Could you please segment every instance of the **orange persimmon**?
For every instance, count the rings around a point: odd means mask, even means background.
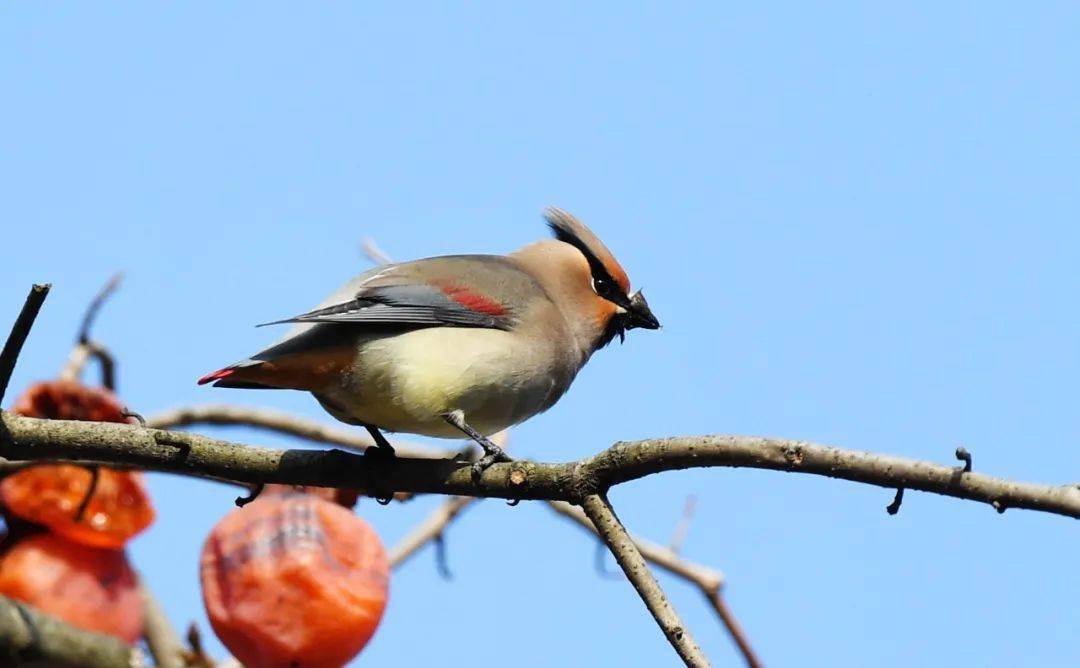
[[[19,540],[0,557],[0,594],[22,601],[82,629],[112,635],[128,643],[135,643],[142,633],[143,609],[135,575],[123,551],[100,549],[86,546],[49,533],[40,533]]]
[[[19,517],[44,526],[75,541],[96,547],[118,549],[153,522],[155,514],[139,473],[100,468],[98,480],[89,499],[93,474],[87,468],[71,465],[33,467],[6,477],[0,484],[0,501],[8,511]],[[111,392],[105,389],[88,387],[73,381],[54,381],[35,384],[17,400],[14,412],[25,416],[56,419],[120,422],[126,422],[122,405]]]
[[[201,577],[204,602],[213,628],[226,647],[248,668],[335,668],[344,665],[366,645],[379,623],[387,602],[389,569],[386,553],[376,533],[366,522],[343,507],[320,496],[288,488],[267,488],[255,501],[226,515],[212,530],[202,550]]]

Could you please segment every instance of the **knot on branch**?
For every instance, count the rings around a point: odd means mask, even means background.
[[[803,447],[798,444],[788,444],[783,449],[783,455],[788,464],[796,467],[801,466],[804,460],[804,456]]]

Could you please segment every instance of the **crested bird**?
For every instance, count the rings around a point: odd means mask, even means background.
[[[491,463],[510,459],[486,437],[545,411],[561,398],[592,354],[632,328],[656,329],[660,326],[640,290],[632,293],[626,272],[599,238],[573,215],[552,206],[543,214],[555,238],[535,242],[507,255],[451,255],[378,266],[352,279],[309,312],[265,325],[293,323],[294,327],[278,342],[251,357],[201,377],[197,383],[231,388],[290,389],[310,392],[328,413],[340,421],[366,428],[383,454],[392,455],[393,450],[381,431],[404,432],[447,438],[466,436],[479,444],[486,454],[473,467],[475,477]]]

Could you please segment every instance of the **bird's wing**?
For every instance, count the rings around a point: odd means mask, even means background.
[[[514,325],[516,312],[528,298],[545,294],[537,282],[511,260],[497,256],[448,256],[385,266],[356,278],[314,309],[297,316],[264,324],[294,323],[395,324],[410,326],[440,326],[509,329]]]

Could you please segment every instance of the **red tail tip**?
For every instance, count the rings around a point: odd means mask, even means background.
[[[235,369],[227,368],[213,372],[202,377],[198,381],[198,385],[202,385],[231,376],[235,373]]]

